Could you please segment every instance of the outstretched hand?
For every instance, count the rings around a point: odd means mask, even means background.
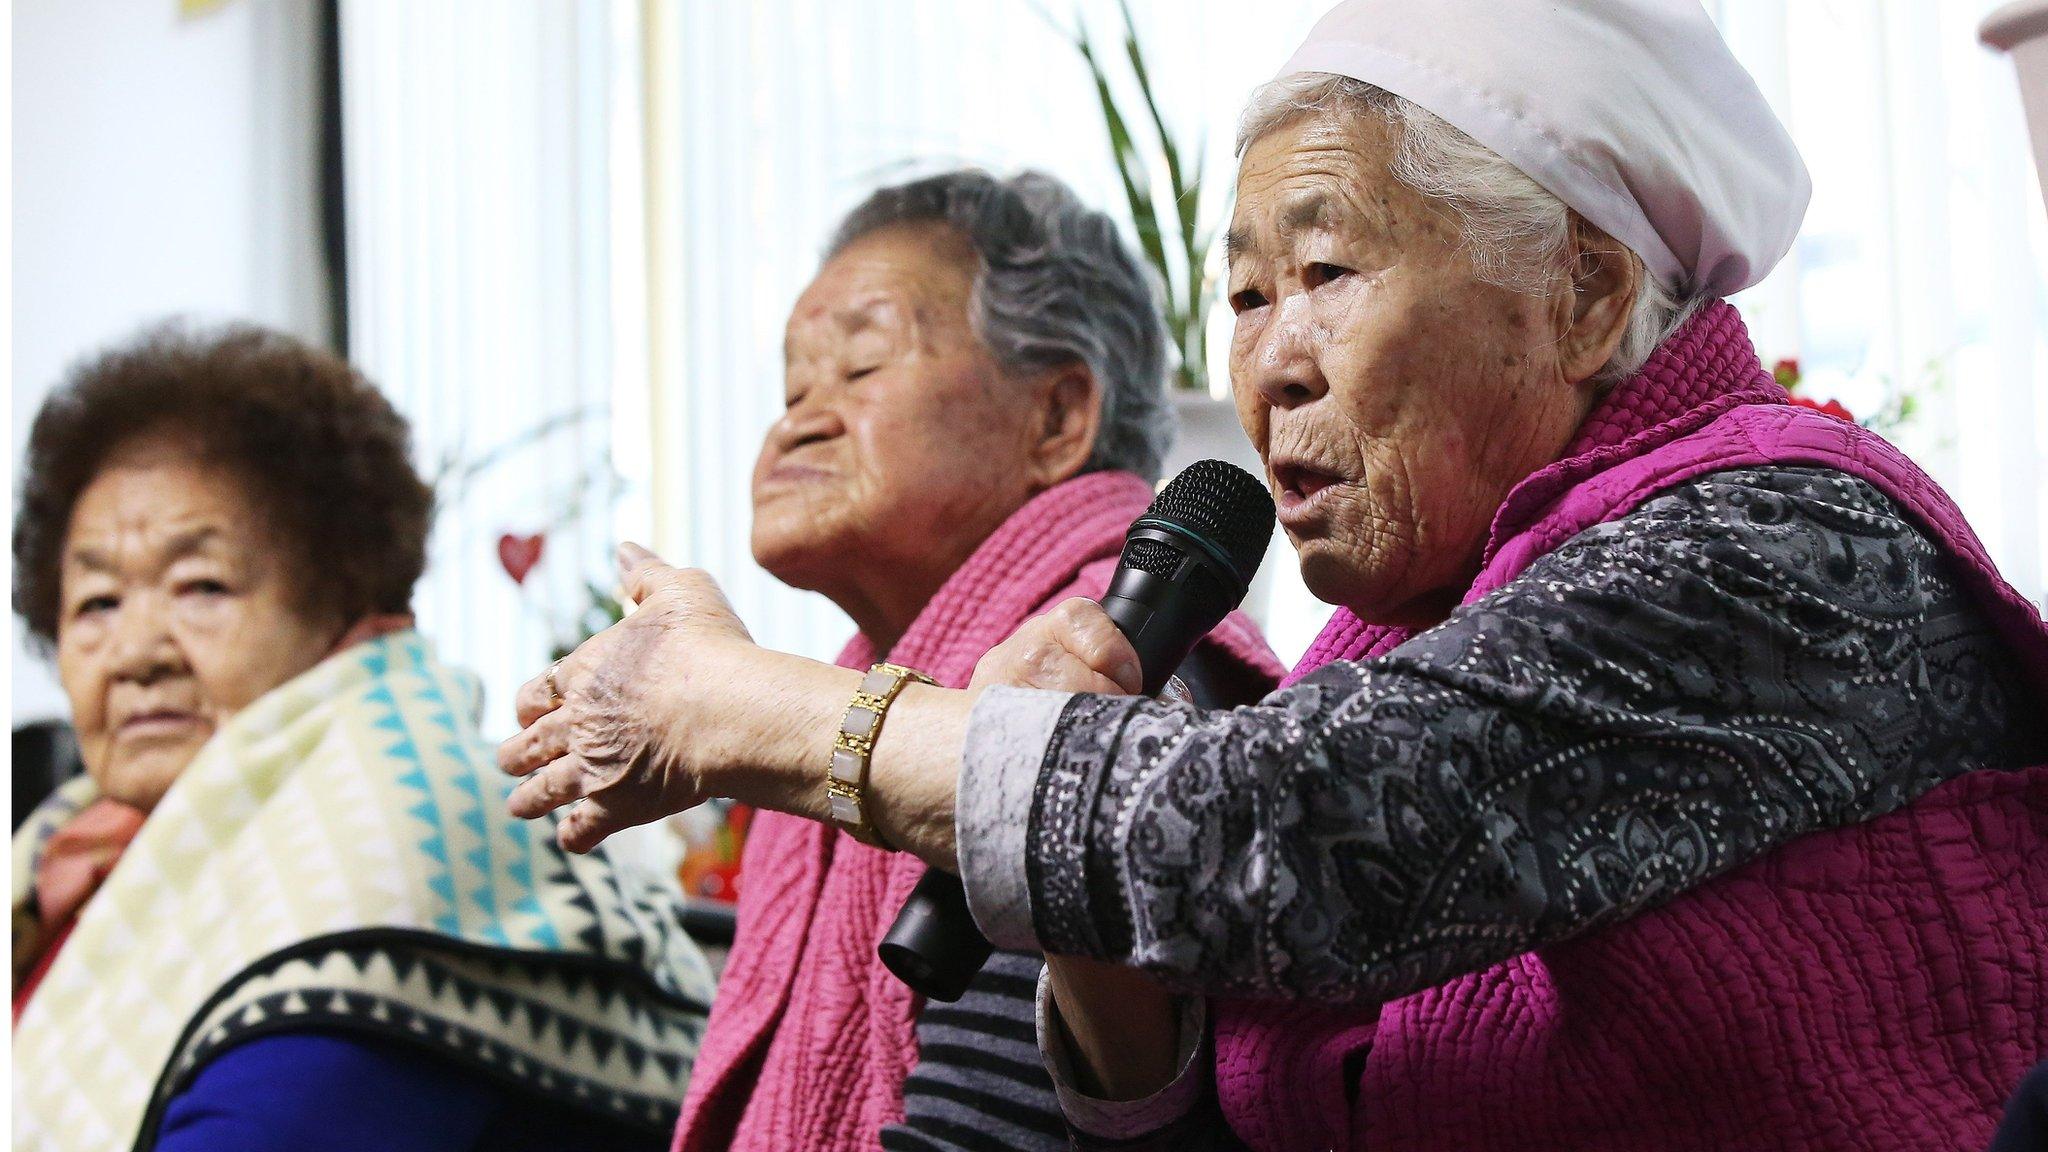
[[[593,636],[548,671],[523,685],[515,698],[522,731],[504,742],[497,753],[502,770],[523,778],[507,804],[512,815],[532,819],[570,804],[559,825],[558,840],[567,851],[588,852],[611,833],[692,807],[707,797],[702,775],[717,756],[716,702],[732,694],[705,690],[726,681],[759,649],[707,572],[670,567],[648,550],[627,542],[617,552],[622,590],[638,607],[618,623]]]

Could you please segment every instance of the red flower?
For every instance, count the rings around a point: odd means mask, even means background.
[[[521,537],[507,533],[500,536],[498,543],[498,555],[504,569],[516,584],[523,585],[525,578],[541,559],[545,542],[544,533]]]
[[[1772,368],[1772,376],[1778,383],[1789,391],[1797,387],[1801,379],[1800,362],[1795,358],[1784,358],[1776,362]]]
[[[1822,404],[1803,396],[1791,396],[1790,402],[1854,424],[1855,418],[1851,412],[1838,401],[1831,399]]]

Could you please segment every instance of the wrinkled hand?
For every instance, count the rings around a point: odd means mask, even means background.
[[[1136,652],[1097,602],[1076,596],[1061,603],[1051,611],[1028,622],[978,661],[969,688],[997,685],[1116,695],[1134,694],[1142,690],[1143,678]]]
[[[590,638],[551,670],[523,685],[515,698],[522,731],[499,746],[499,764],[506,773],[524,777],[507,804],[512,815],[531,819],[571,804],[558,828],[558,842],[568,851],[587,852],[613,832],[687,809],[706,798],[702,778],[715,728],[701,709],[686,706],[694,688],[726,679],[756,646],[708,573],[671,567],[643,548],[623,543],[618,554],[623,592],[639,606],[620,622]]]

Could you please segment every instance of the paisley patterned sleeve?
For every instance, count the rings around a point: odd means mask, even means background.
[[[1253,706],[1220,713],[1131,698],[1073,697],[1060,712],[1037,774],[1023,854],[1034,933],[1047,950],[1134,962],[1186,992],[1363,1003],[1396,997],[1657,904],[1804,832],[1868,820],[1969,769],[2011,765],[2046,744],[1995,639],[1950,579],[1934,546],[1873,487],[1831,471],[1777,468],[1715,474],[1658,496],[1630,516],[1572,538],[1505,587],[1377,661],[1333,665]]]

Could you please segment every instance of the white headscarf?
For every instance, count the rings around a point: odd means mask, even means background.
[[[1593,224],[1634,250],[1660,282],[1724,296],[1759,282],[1791,247],[1810,197],[1811,181],[1792,141],[1751,78],[1731,54],[1698,0],[1346,0],[1323,17],[1279,74],[1333,73],[1369,83],[1421,106],[1505,158]]]

